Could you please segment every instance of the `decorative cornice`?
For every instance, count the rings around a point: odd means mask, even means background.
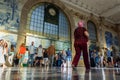
[[[84,12],[88,14],[91,14],[96,17],[102,16],[99,14],[94,12],[97,11],[92,9],[94,8],[89,8],[87,4],[86,6],[85,4],[80,1],[79,2],[80,3],[81,2],[81,4],[80,4],[76,3],[79,1],[78,0],[74,1],[70,0],[61,0],[61,1],[70,6],[73,8],[73,6],[75,10],[76,9],[80,11]],[[103,20],[109,23],[115,24],[116,23],[108,18],[105,18],[105,20]]]

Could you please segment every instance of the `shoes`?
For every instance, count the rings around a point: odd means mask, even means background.
[[[86,69],[86,71],[84,72],[89,73],[90,71],[90,69]]]
[[[72,69],[73,71],[77,71],[76,67],[73,65],[72,64]]]

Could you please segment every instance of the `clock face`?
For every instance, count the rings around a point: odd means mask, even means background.
[[[52,8],[50,8],[49,11],[50,15],[55,16],[56,15],[56,11]]]

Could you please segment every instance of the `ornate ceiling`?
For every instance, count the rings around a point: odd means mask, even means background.
[[[109,21],[115,24],[120,24],[120,0],[60,0],[66,3],[67,4],[72,4],[73,6],[77,6],[77,8],[78,8],[89,13],[91,13],[98,16],[99,17],[103,17]]]

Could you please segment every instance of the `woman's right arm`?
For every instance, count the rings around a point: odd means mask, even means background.
[[[84,33],[87,38],[89,37],[89,35],[88,31],[85,31]]]

